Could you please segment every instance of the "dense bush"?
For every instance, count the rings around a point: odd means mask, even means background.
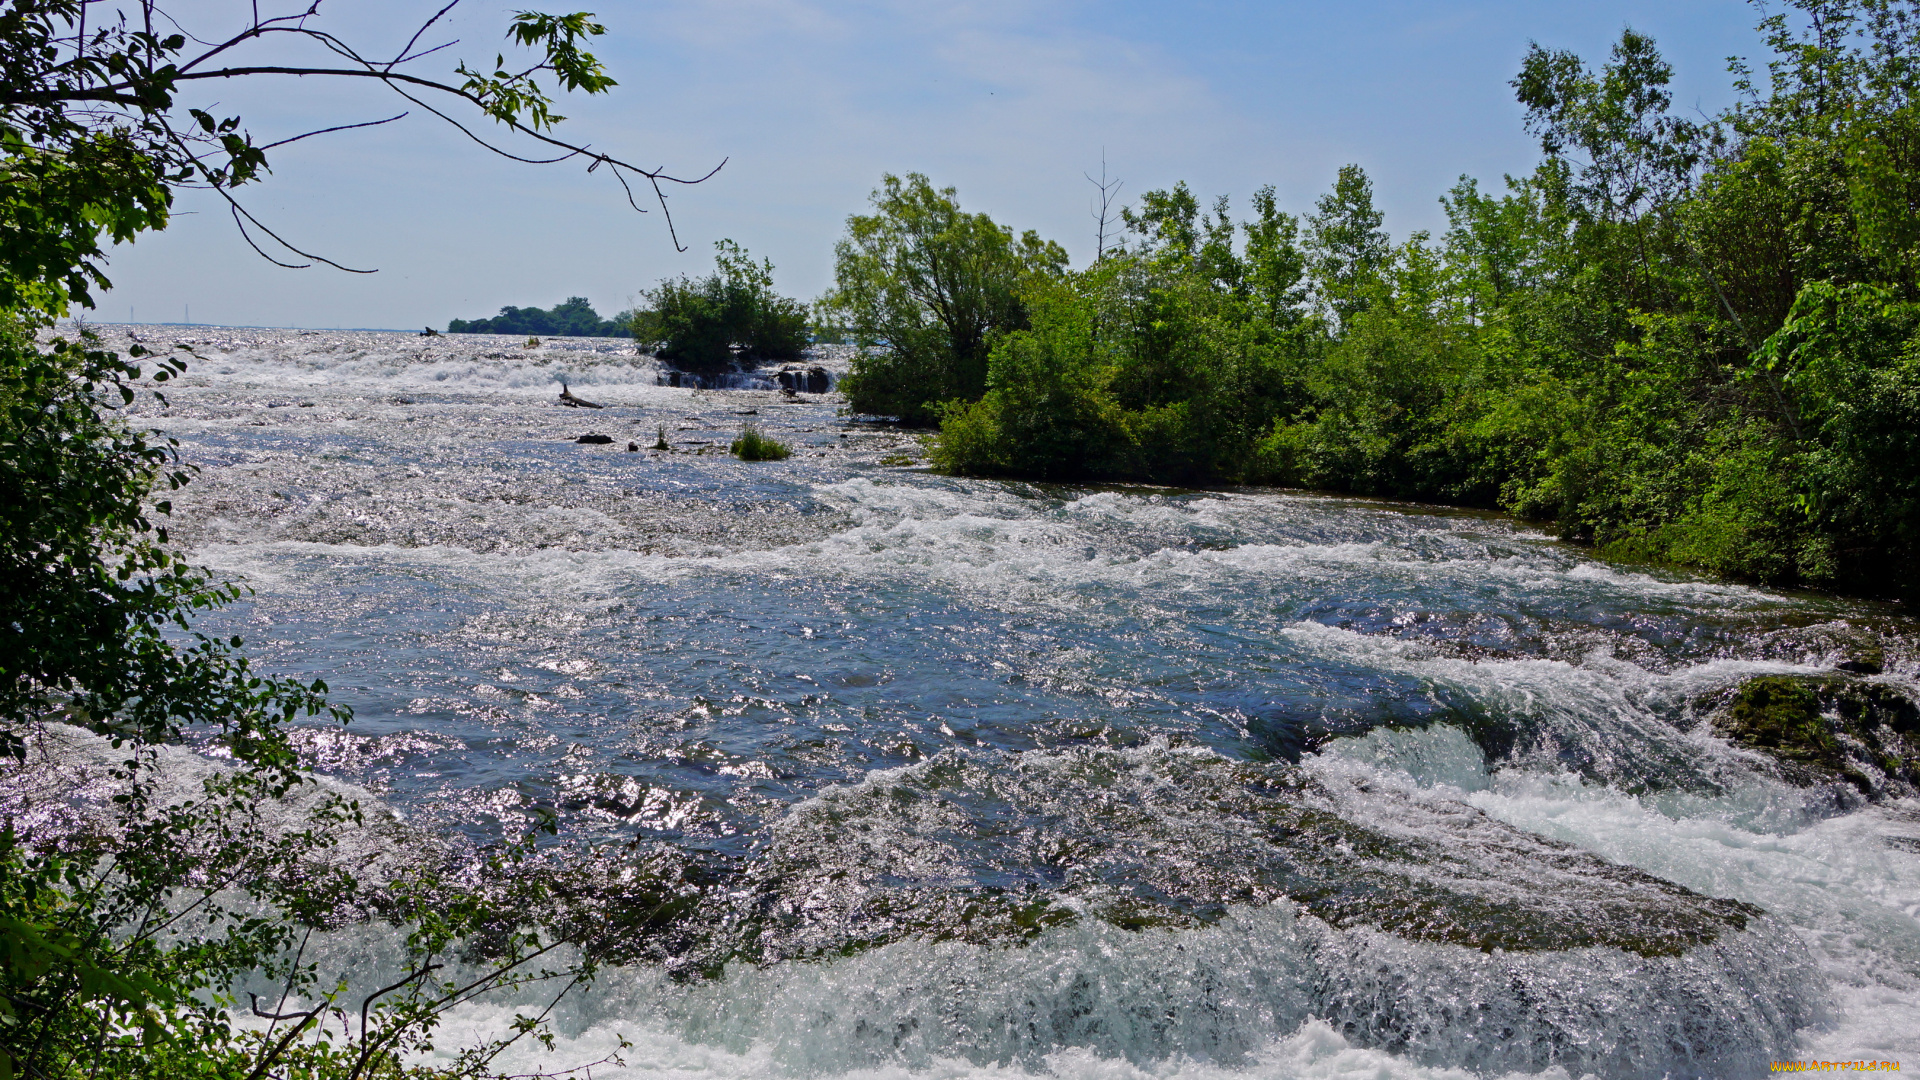
[[[1765,74],[1742,76],[1750,98],[1717,119],[1686,119],[1669,109],[1669,69],[1648,38],[1628,31],[1598,72],[1570,54],[1534,49],[1514,84],[1546,160],[1496,197],[1465,178],[1442,200],[1451,224],[1445,235],[1388,243],[1364,173],[1350,165],[1303,223],[1277,211],[1263,192],[1252,220],[1231,224],[1224,199],[1205,217],[1185,187],[1149,193],[1126,215],[1132,242],[1084,272],[1021,281],[1016,294],[1032,318],[995,339],[982,392],[946,406],[934,463],[963,474],[1266,482],[1511,509],[1616,554],[1677,562],[1757,580],[1920,596],[1920,56],[1920,21],[1909,2],[1808,0],[1761,23],[1774,57]]]
[[[739,361],[760,362],[798,359],[808,344],[808,310],[804,304],[773,291],[771,261],[754,262],[743,249],[728,239],[716,243],[716,272],[698,280],[681,277],[664,280],[644,294],[646,303],[631,319],[631,332],[641,347],[684,369],[709,372],[724,369]]]
[[[1306,405],[1303,356],[1325,333],[1320,320],[1297,309],[1306,256],[1297,243],[1298,222],[1277,210],[1270,189],[1255,197],[1256,218],[1236,227],[1221,201],[1204,221],[1185,186],[1145,196],[1143,210],[1127,217],[1137,243],[1082,272],[1032,277],[1021,292],[1031,325],[1002,335],[991,350],[984,394],[976,402],[949,404],[931,457],[936,467],[967,474],[1197,481],[1257,479],[1252,451],[1256,440],[1277,420]]]

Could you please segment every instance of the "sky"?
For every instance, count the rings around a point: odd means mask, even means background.
[[[205,192],[182,191],[171,227],[113,251],[95,320],[268,326],[416,328],[584,295],[609,316],[664,277],[710,272],[714,241],[727,238],[772,261],[779,290],[810,301],[832,285],[834,243],[886,173],[920,172],[958,191],[962,207],[1061,242],[1081,266],[1094,252],[1096,190],[1086,174],[1121,179],[1120,203],[1183,180],[1206,202],[1224,193],[1242,213],[1256,188],[1275,184],[1284,210],[1305,213],[1347,162],[1367,170],[1394,237],[1446,226],[1438,198],[1464,174],[1497,189],[1504,174],[1526,174],[1539,159],[1509,85],[1531,41],[1600,62],[1625,26],[1652,35],[1675,68],[1675,105],[1712,113],[1732,102],[1728,57],[1761,57],[1756,8],[1740,0],[1220,2],[677,0],[600,0],[594,10],[608,31],[591,46],[620,84],[603,96],[563,95],[561,134],[633,163],[695,177],[725,161],[712,180],[671,193],[678,253],[657,207],[637,214],[605,170],[589,176],[581,162],[526,166],[495,156],[452,127],[369,82],[273,76],[196,84],[181,101],[242,118],[258,143],[411,110],[397,123],[307,139],[270,152],[271,176],[238,192],[248,209],[288,241],[370,274],[278,269],[250,251],[222,204]],[[314,25],[369,53],[392,54],[445,0],[324,0]],[[420,76],[448,76],[457,61],[492,62],[514,6],[465,0],[422,43],[455,42],[411,67]],[[185,0],[169,8],[184,28],[205,39],[234,31],[248,5],[230,0]],[[319,60],[276,45],[252,62]]]

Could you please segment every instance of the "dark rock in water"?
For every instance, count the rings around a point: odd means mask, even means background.
[[[1893,686],[1845,676],[1767,676],[1748,680],[1736,690],[1725,710],[1714,718],[1715,730],[1735,743],[1764,752],[1780,763],[1781,778],[1805,786],[1834,781],[1847,782],[1871,798],[1907,796],[1920,792],[1920,707]]]
[[[627,448],[627,452],[638,452],[640,448],[637,442],[629,441]]]
[[[831,387],[831,376],[824,367],[817,365],[805,368],[791,367],[785,368],[776,374],[776,380],[782,389],[787,391],[820,394],[828,392]]]
[[[575,441],[581,444],[591,444],[598,445],[609,444],[613,442],[612,437],[602,434],[594,433],[590,433],[578,437]]]
[[[424,337],[436,337],[441,336],[439,332],[431,327],[426,327],[420,332],[419,336]]]
[[[571,407],[577,407],[597,409],[604,408],[602,405],[585,400],[572,395],[566,383],[562,381],[562,392],[558,399],[560,404]]]

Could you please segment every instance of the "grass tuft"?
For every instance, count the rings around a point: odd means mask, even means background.
[[[743,461],[783,460],[791,455],[791,446],[762,435],[753,423],[744,424],[740,437],[731,444],[730,450]]]

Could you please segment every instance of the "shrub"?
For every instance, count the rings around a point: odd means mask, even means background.
[[[684,369],[709,372],[725,369],[740,359],[758,362],[799,359],[808,343],[808,310],[804,304],[773,292],[771,261],[756,264],[734,241],[717,241],[716,272],[699,280],[682,277],[664,280],[644,294],[647,304],[633,315],[630,325],[638,346]]]
[[[748,423],[743,428],[740,437],[731,443],[730,450],[743,461],[783,460],[790,456],[792,447],[761,434],[754,424]]]

